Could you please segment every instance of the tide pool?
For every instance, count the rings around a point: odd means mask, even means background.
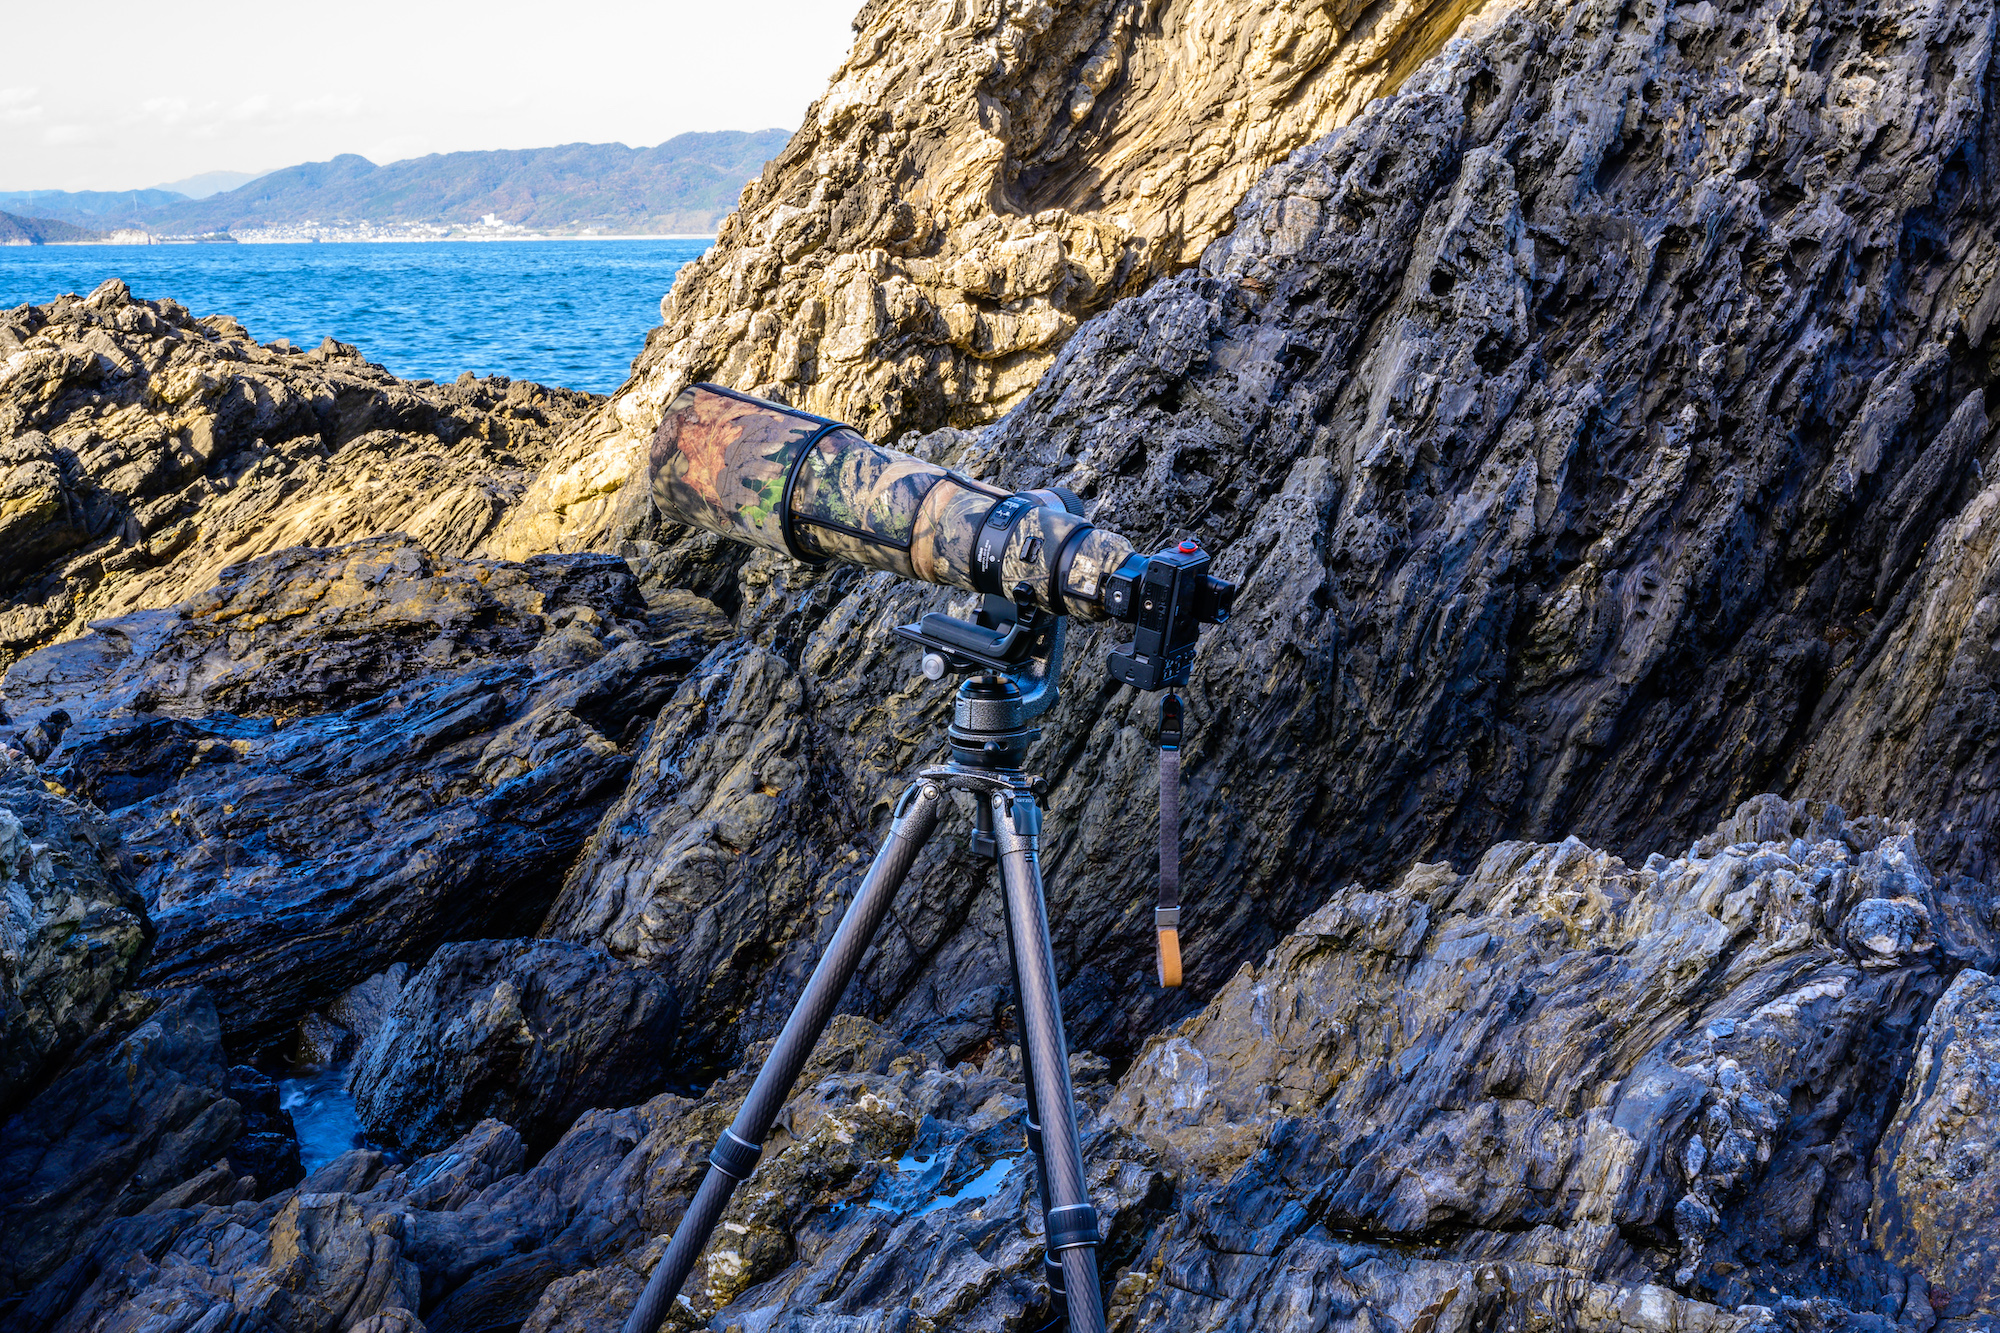
[[[308,350],[330,334],[402,378],[450,381],[466,371],[607,393],[621,385],[649,330],[659,323],[659,303],[680,268],[708,248],[708,240],[425,242],[124,246],[0,246],[0,309],[50,302],[63,292],[86,294],[107,278],[123,278],[137,297],[178,300],[196,315],[225,314],[238,318],[260,342],[284,338]]]

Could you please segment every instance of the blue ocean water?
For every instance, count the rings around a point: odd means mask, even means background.
[[[123,278],[138,297],[176,299],[198,316],[223,313],[237,318],[261,342],[283,337],[308,350],[330,334],[402,378],[452,380],[465,370],[608,394],[624,381],[678,269],[708,248],[708,240],[551,241],[0,247],[0,308],[47,303],[63,292],[87,293],[109,277]]]

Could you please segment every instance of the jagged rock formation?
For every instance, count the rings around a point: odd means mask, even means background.
[[[1012,483],[1070,485],[1095,517],[1147,544],[1193,530],[1243,585],[1239,617],[1209,636],[1191,690],[1185,757],[1191,979],[1209,991],[1349,878],[1570,830],[1620,852],[1686,842],[1741,801],[1771,786],[1923,823],[1941,871],[1987,877],[1993,739],[1983,475],[1996,460],[1986,411],[1999,253],[1988,176],[1968,165],[1994,151],[1991,5],[1649,8],[1523,4],[1452,44],[1392,98],[1268,173],[1198,270],[1158,282],[1085,325],[1007,419],[976,438],[940,434],[925,447]],[[1066,698],[1031,762],[1055,783],[1044,852],[1079,1039],[1111,1052],[1134,1048],[1183,1002],[1130,994],[1148,970],[1152,760],[1146,704],[1095,684],[1110,631],[1074,634]],[[549,929],[655,957],[622,923],[692,917],[717,925],[670,948],[676,981],[728,976],[732,959],[777,956],[763,978],[705,984],[764,1035],[850,878],[850,845],[873,841],[832,816],[775,821],[756,847],[762,863],[806,868],[781,880],[784,909],[763,914],[764,879],[701,880],[694,826],[656,813],[683,787],[704,793],[698,820],[720,828],[769,799],[747,787],[706,797],[710,776],[685,768],[652,786],[644,759],[625,806],[656,812],[644,849],[583,863]],[[795,732],[829,740],[800,766],[837,775],[851,819],[876,821],[942,724],[944,693],[915,678],[906,650],[885,631],[940,602],[881,578],[843,584],[752,561],[742,567],[738,629],[796,673]],[[1002,979],[993,899],[957,857],[923,871],[896,939],[885,942],[864,983],[899,1026],[945,1019]],[[777,707],[782,674],[742,657],[729,714],[748,718]],[[1836,90],[1871,80],[1866,147]],[[811,588],[832,607],[815,628],[779,590]],[[719,1030],[732,1020],[682,988],[699,1020]],[[675,868],[649,880],[620,864],[657,860]]]
[[[0,890],[5,892],[0,946],[0,1318],[13,1297],[45,1277],[106,1222],[141,1209],[257,1196],[298,1181],[298,1145],[272,1082],[249,1068],[229,1069],[214,1004],[200,989],[167,994],[132,991],[154,933],[115,828],[97,812],[65,796],[15,750],[0,750]]]
[[[34,1099],[0,1123],[0,1303],[47,1278],[104,1225],[166,1199],[169,1206],[256,1195],[258,1182],[244,1178],[224,1156],[246,1128],[242,1107],[231,1095],[231,1077],[214,1005],[199,988],[170,995],[127,993],[121,1010],[69,1054],[70,1058]]]
[[[2000,982],[1987,972],[1962,971],[1929,1017],[1896,1117],[1876,1156],[1870,1230],[1885,1258],[1913,1269],[1912,1289],[1920,1282],[1931,1305],[1945,1319],[2000,1318],[2000,1240],[1992,1221],[2000,1215],[2000,998]]]
[[[1301,5],[1263,0],[1098,0],[1022,5],[996,0],[871,0],[856,18],[853,50],[798,132],[722,224],[715,247],[681,272],[628,385],[570,434],[486,549],[511,559],[546,550],[606,549],[611,541],[652,535],[638,491],[623,488],[666,404],[689,381],[712,379],[854,423],[872,438],[993,420],[1032,386],[1079,323],[1159,276],[1189,265],[1231,225],[1231,212],[1261,171],[1397,87],[1485,0],[1399,0]]]
[[[1331,1330],[1383,1325],[1494,1326],[1537,1312],[1566,1328],[1742,1328],[1761,1316],[1733,1310],[1761,1292],[1780,1292],[1788,1319],[1859,1310],[1929,1328],[1929,1290],[1862,1251],[1872,1183],[1899,1171],[1877,1147],[1923,1011],[1959,962],[1924,924],[1899,938],[1863,924],[1892,916],[1927,924],[1945,896],[1904,835],[1844,821],[1838,811],[1766,800],[1749,807],[1702,852],[1632,867],[1577,842],[1493,847],[1469,873],[1421,865],[1386,892],[1353,891],[1308,919],[1260,965],[1244,968],[1203,1012],[1156,1039],[1092,1117],[1099,1203],[1134,1225],[1108,1181],[1141,1169],[1175,1179],[1173,1206],[1147,1216],[1116,1250],[1125,1273],[1107,1275],[1119,1329]],[[866,1327],[864,1310],[950,1309],[953,1329],[1005,1327],[989,1298],[1014,1260],[984,1242],[981,1215],[952,1209],[961,1240],[932,1248],[893,1216],[846,1223],[845,1232],[884,1231],[883,1252],[939,1254],[895,1279],[855,1263],[871,1246],[857,1235],[830,1242],[729,1307],[715,1324],[794,1330]],[[532,1328],[612,1329],[656,1253],[641,1251],[620,1267],[552,1286]],[[1944,1218],[1928,1232],[1973,1267],[1967,1290],[1996,1276],[1980,1245],[1950,1242]],[[2000,1047],[1968,1032],[1957,1066],[1976,1079]],[[1974,954],[1988,959],[2000,938],[1988,892]],[[965,1243],[986,1262],[946,1258]],[[1746,826],[1770,840],[1729,843]]]
[[[400,530],[448,556],[469,554],[524,487],[558,431],[599,400],[590,395],[497,379],[442,386],[401,382],[331,338],[312,352],[259,343],[227,315],[194,320],[178,302],[135,300],[124,283],[113,278],[87,296],[0,312],[0,598],[0,668],[38,645],[79,633],[89,620],[168,605],[207,589],[229,565],[291,546],[333,544]]]
[[[1999,1052],[1979,1005],[1989,978],[1966,970],[1932,1017],[1921,1056],[1915,1030],[1961,960],[1928,923],[1945,896],[1903,834],[1820,807],[1763,800],[1689,855],[1633,867],[1579,843],[1499,845],[1467,873],[1425,864],[1382,891],[1355,891],[1316,914],[1188,1021],[1155,1039],[1115,1088],[1092,1056],[1075,1058],[1094,1200],[1105,1215],[1113,1328],[1241,1331],[1503,1326],[1511,1317],[1594,1331],[1742,1330],[1779,1314],[1791,1327],[1916,1328],[1968,1315],[1857,1244],[1876,1198],[1916,1199],[1948,1160],[1981,1165],[1984,1083]],[[190,1210],[109,1229],[64,1285],[51,1282],[22,1308],[34,1318],[92,1327],[165,1300],[188,1312],[258,1310],[287,1264],[311,1260],[320,1286],[418,1313],[432,1330],[517,1320],[538,1333],[606,1333],[618,1327],[699,1177],[704,1149],[748,1085],[740,1071],[694,1102],[663,1096],[634,1111],[588,1113],[539,1166],[520,1174],[521,1140],[492,1122],[399,1172],[358,1151],[288,1196]],[[1003,1045],[975,1066],[941,1067],[862,1019],[840,1018],[787,1108],[754,1188],[742,1190],[688,1294],[696,1323],[799,1333],[1034,1327],[1038,1236],[1015,1059]],[[1996,1275],[1970,1217],[1906,1213],[1950,1254],[1958,1292],[1988,1291]],[[1913,1059],[1962,1071],[1912,1094],[1950,1112],[1914,1116],[1907,1147],[1880,1140]],[[368,1281],[349,1242],[283,1247],[305,1220],[394,1239],[393,1251],[368,1251],[369,1273],[409,1263],[419,1276]],[[1957,1158],[1914,1147],[1955,1131]],[[1973,947],[1990,955],[2000,935],[1991,918]],[[1913,925],[1898,938],[1877,928],[1891,914]]]
[[[46,775],[113,811],[162,921],[151,981],[212,986],[236,1047],[269,1046],[363,978],[461,940],[544,936],[470,951],[595,953],[662,975],[688,1014],[674,1058],[707,1093],[584,1115],[531,1171],[521,1165],[566,1114],[453,1091],[496,1061],[478,1021],[438,1067],[440,1106],[418,1106],[416,1064],[369,1084],[428,1143],[487,1108],[510,1116],[403,1170],[365,1151],[262,1203],[233,1166],[176,1159],[161,1212],[67,1231],[34,1261],[51,1278],[6,1315],[33,1329],[177,1318],[334,1329],[615,1327],[694,1183],[704,1152],[848,897],[907,775],[937,753],[949,689],[924,680],[889,629],[950,598],[843,567],[814,572],[649,528],[629,509],[622,452],[678,375],[711,370],[891,429],[939,423],[914,448],[1010,485],[1065,484],[1142,545],[1199,534],[1244,593],[1198,661],[1184,758],[1190,990],[1150,990],[1151,704],[1099,682],[1112,631],[1075,634],[1066,692],[1030,762],[1053,781],[1043,852],[1075,1041],[1131,1068],[1079,1062],[1112,1309],[1120,1330],[1811,1329],[1969,1333],[1993,1320],[1989,1151],[1987,977],[1995,970],[1992,494],[2000,81],[1992,0],[1513,3],[1482,14],[1418,70],[1373,67],[1399,90],[1268,169],[1191,272],[1206,187],[1166,191],[1159,229],[1021,210],[1009,195],[902,234],[972,143],[1028,145],[978,180],[1057,193],[1159,158],[1143,79],[1095,91],[1070,132],[1053,96],[1106,31],[1130,33],[1126,73],[1255,26],[1165,29],[1194,11],[1079,3],[976,11],[1024,45],[992,63],[949,15],[923,49],[968,58],[921,69],[867,48],[686,290],[626,394],[570,436],[511,516],[443,528],[504,555],[623,538],[640,577],[610,557],[466,561],[401,538],[277,554],[215,574],[216,588],[33,654],[7,676],[8,708],[50,748]],[[1040,1315],[997,905],[983,867],[947,837],[924,860],[847,1003],[882,1024],[845,1020],[689,1296],[699,1320],[777,1333],[1020,1328]],[[904,75],[938,94],[983,85],[982,125],[935,156],[893,123]],[[1371,20],[1421,54],[1459,9],[1388,7]],[[1188,89],[1292,87],[1310,120],[1315,86],[1243,60]],[[65,532],[39,500],[9,538],[34,561]],[[1270,20],[1305,35],[1337,11],[1286,9]],[[965,296],[967,345],[930,291]],[[900,5],[866,12],[863,31],[914,21]],[[1300,71],[1348,58],[1300,39]]]
[[[338,1333],[370,1317],[416,1318],[436,1332],[520,1325],[548,1285],[643,1244],[649,1232],[672,1225],[699,1180],[706,1149],[748,1087],[740,1076],[717,1086],[699,1103],[664,1095],[632,1110],[589,1112],[546,1156],[526,1171],[523,1140],[507,1126],[487,1121],[445,1149],[397,1169],[376,1152],[357,1149],[323,1168],[294,1190],[267,1199],[161,1211],[112,1225],[13,1312],[22,1333],[105,1324],[167,1309],[186,1320],[266,1317],[279,1328]],[[797,1202],[774,1196],[762,1213],[731,1214],[760,1250],[751,1264],[718,1268],[718,1290],[739,1290],[744,1279],[787,1263],[797,1244],[789,1228],[842,1202],[866,1199],[874,1182],[898,1173],[874,1154],[911,1145],[929,1114],[956,1120],[984,1107],[993,1114],[982,1152],[1019,1127],[1019,1087],[973,1071],[944,1073],[905,1056],[888,1036],[861,1020],[842,1019],[809,1070],[787,1118],[802,1141],[788,1152],[794,1180],[808,1188]],[[1014,1305],[1034,1300],[1026,1284],[1015,1283]],[[957,1134],[958,1126],[936,1125],[929,1132]]]
[[[37,769],[16,752],[0,750],[0,1115],[12,1110],[24,1095],[96,1028],[116,995],[132,981],[150,937],[150,925],[114,829],[93,811],[49,791]]]
[[[9,702],[25,714],[62,705],[78,719],[51,774],[115,815],[159,931],[145,984],[209,986],[232,1043],[262,1044],[286,1034],[301,1017],[394,962],[421,962],[438,943],[468,935],[530,931],[554,895],[563,869],[624,781],[634,748],[663,700],[723,631],[713,607],[684,596],[650,610],[616,557],[556,556],[514,566],[441,557],[400,536],[328,551],[301,547],[236,568],[214,589],[171,610],[131,614],[17,662],[5,678]]]
[[[634,1104],[662,1088],[675,1033],[676,1006],[671,988],[654,972],[614,961],[602,949],[552,941],[474,941],[441,947],[401,990],[394,1007],[362,1048],[348,1085],[363,1123],[380,1142],[419,1151],[444,1147],[484,1119],[500,1119],[519,1132],[531,1153],[545,1152],[586,1109]]]

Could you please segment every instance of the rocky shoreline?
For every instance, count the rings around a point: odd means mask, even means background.
[[[1065,485],[1141,545],[1198,534],[1241,588],[1238,617],[1203,640],[1184,747],[1188,989],[1150,987],[1153,750],[1146,701],[1101,679],[1111,632],[1075,632],[1065,692],[1029,762],[1051,779],[1043,850],[1113,1329],[1276,1333],[1530,1329],[1963,1333],[2000,1327],[2000,875],[1994,849],[2000,375],[2000,19],[1991,3],[1395,4],[1369,12],[1225,4],[1227,20],[1106,0],[998,9],[940,29],[920,4],[880,0],[825,98],[675,289],[629,383],[609,400],[518,382],[401,383],[337,342],[304,352],[113,283],[0,321],[0,1325],[27,1330],[608,1333],[620,1325],[916,768],[934,757],[948,702],[889,631],[949,596],[841,565],[814,571],[662,525],[628,483],[637,443],[682,384],[703,377],[859,418],[878,437],[1008,486]],[[980,865],[952,837],[929,849],[674,1320],[718,1333],[1020,1333],[1047,1321],[1000,907]],[[365,1143],[307,1163],[276,1082],[305,1066],[344,1083]]]

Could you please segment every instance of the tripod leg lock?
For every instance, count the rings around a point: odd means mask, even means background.
[[[1042,813],[1039,806],[1032,798],[1024,797],[1015,799],[1011,811],[1011,819],[1016,833],[1023,838],[1038,838],[1042,828]]]
[[[1093,1206],[1086,1204],[1077,1204],[1051,1208],[1047,1216],[1047,1251],[1052,1255],[1066,1249],[1097,1246],[1101,1243],[1099,1232],[1099,1218]]]
[[[762,1156],[763,1148],[759,1145],[747,1143],[726,1129],[708,1158],[711,1165],[733,1179],[739,1181],[748,1180]]]

